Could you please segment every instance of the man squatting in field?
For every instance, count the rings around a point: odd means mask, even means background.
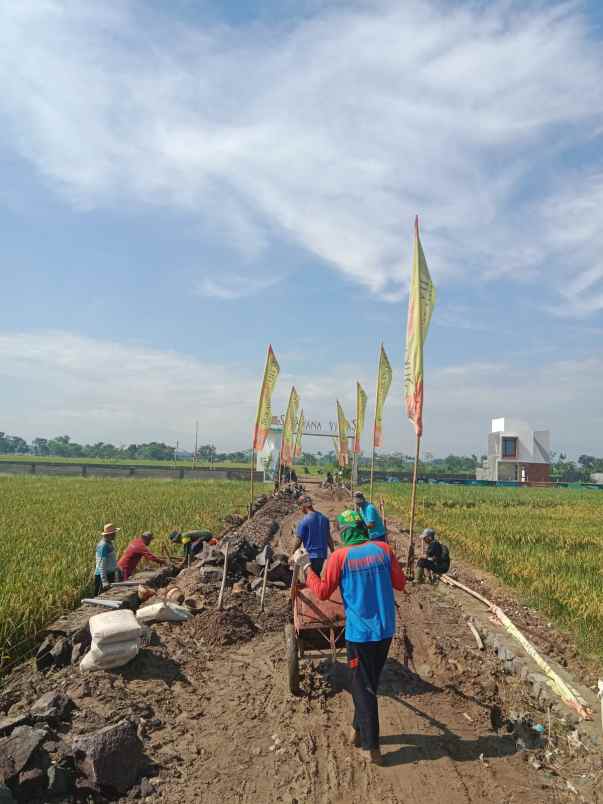
[[[423,541],[425,546],[425,557],[421,558],[417,561],[417,583],[424,583],[425,570],[436,576],[444,574],[450,569],[450,559],[447,546],[443,545],[437,540],[435,530],[427,527],[423,532],[420,537]]]
[[[346,510],[338,518],[342,547],[333,552],[325,564],[323,581],[312,569],[308,559],[305,567],[307,584],[319,599],[326,600],[340,586],[346,617],[345,634],[348,662],[352,679],[352,694],[355,712],[350,738],[352,745],[362,748],[372,763],[380,764],[378,703],[377,694],[381,673],[387,657],[396,624],[394,589],[404,591],[406,577],[390,546],[382,541],[370,539],[368,528],[357,511]]]
[[[108,589],[110,584],[116,580],[117,564],[117,559],[115,549],[113,542],[120,528],[116,528],[112,523],[107,523],[104,527],[101,540],[97,543],[96,550],[95,583],[95,596]]]
[[[319,577],[329,549],[332,553],[335,549],[330,530],[329,518],[314,509],[312,499],[305,494],[299,501],[304,516],[298,524],[296,534],[297,538],[294,544],[294,553],[302,544],[307,552],[313,570]]]

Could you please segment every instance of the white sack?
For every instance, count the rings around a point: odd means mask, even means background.
[[[139,654],[139,641],[135,639],[119,642],[107,643],[100,646],[93,642],[90,651],[85,655],[80,663],[80,671],[105,670],[122,666],[134,659]]]
[[[141,628],[132,610],[122,609],[103,613],[92,616],[89,621],[89,625],[93,643],[98,646],[102,646],[116,642],[123,642],[127,640],[139,640],[141,633]]]
[[[161,601],[139,608],[136,614],[136,617],[139,623],[162,622],[182,622],[189,619],[192,615],[188,609],[174,603]]]

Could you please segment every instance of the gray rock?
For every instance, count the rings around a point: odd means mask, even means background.
[[[220,580],[222,576],[223,572],[223,567],[203,566],[200,570],[200,574],[201,580],[205,582],[210,581]]]
[[[504,662],[512,662],[515,657],[513,651],[503,644],[499,644],[497,651],[497,654],[500,660]]]
[[[59,637],[51,649],[50,654],[53,660],[53,665],[57,667],[62,667],[66,666],[70,663],[71,659],[72,646],[69,640],[64,637]]]
[[[28,724],[30,719],[29,713],[21,713],[23,714],[4,717],[0,718],[0,736],[4,736],[10,733],[15,728],[22,725]]]
[[[60,765],[51,765],[47,771],[48,783],[48,792],[52,795],[63,795],[68,793],[74,788],[75,782],[75,777],[72,771],[67,767]]]
[[[61,721],[67,719],[73,706],[73,703],[70,698],[59,690],[52,690],[44,695],[35,702],[31,708],[31,715],[35,721]]]
[[[0,784],[15,779],[24,768],[35,750],[46,737],[46,731],[23,725],[14,729],[10,735],[0,739]]]
[[[39,647],[35,657],[36,667],[38,671],[42,671],[48,669],[54,664],[54,660],[51,651],[54,645],[54,640],[52,636],[47,636]]]
[[[512,662],[512,671],[514,675],[520,676],[522,669],[525,665],[523,661],[520,657],[515,657]]]
[[[137,734],[136,725],[130,720],[123,720],[116,724],[108,726],[96,732],[75,738],[73,744],[76,767],[84,779],[80,786],[85,786],[97,791],[106,790],[124,793],[136,782],[143,760],[143,745]]]
[[[44,794],[47,788],[47,777],[45,769],[41,767],[35,766],[21,772],[18,777],[18,784],[16,788],[16,795],[19,801],[27,802],[35,800]]]
[[[155,789],[149,780],[145,777],[141,780],[140,787],[140,794],[143,798],[151,796],[155,794]]]
[[[0,804],[16,804],[15,800],[10,789],[4,784],[0,784]]]

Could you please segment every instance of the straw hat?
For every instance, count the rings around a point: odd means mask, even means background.
[[[113,535],[120,531],[120,528],[116,528],[113,524],[114,523],[107,523],[104,527],[102,533],[103,536],[109,535]]]

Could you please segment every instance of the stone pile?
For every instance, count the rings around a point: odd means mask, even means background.
[[[0,718],[0,802],[5,803],[72,799],[76,792],[82,795],[98,793],[111,798],[124,793],[139,779],[144,762],[143,745],[137,734],[137,724],[127,719],[88,734],[71,737],[67,734],[75,704],[61,690],[53,690],[43,696],[27,711]]]

